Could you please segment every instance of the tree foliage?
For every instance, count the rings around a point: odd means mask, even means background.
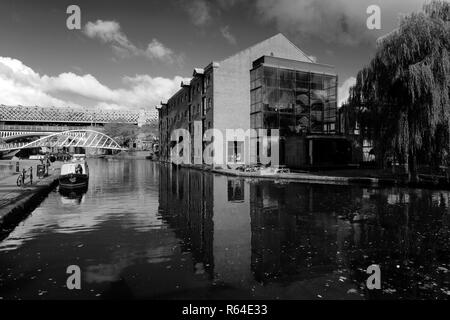
[[[138,134],[139,128],[138,126],[132,124],[124,123],[117,122],[117,123],[106,123],[103,129],[103,132],[114,139],[120,144],[125,147],[129,147],[132,141],[136,138]]]
[[[377,159],[384,159],[388,156],[393,156],[409,165],[410,175],[415,176],[417,162],[439,164],[445,161],[449,152],[450,90],[450,4],[443,1],[433,1],[424,5],[422,12],[414,13],[402,19],[398,28],[393,32],[379,41],[377,50],[369,65],[358,73],[355,86],[351,88],[348,105],[357,113],[362,127],[366,129],[364,134],[374,142]]]
[[[154,139],[152,140],[158,139],[159,133],[158,123],[154,123],[150,124],[147,124],[143,125],[140,129],[140,133],[144,133],[148,140]]]
[[[130,147],[132,141],[140,137],[144,136],[146,140],[156,140],[158,136],[158,124],[147,124],[140,127],[136,125],[127,123],[116,122],[114,123],[107,123],[103,128],[103,132],[107,135],[113,138],[120,144],[125,147]]]

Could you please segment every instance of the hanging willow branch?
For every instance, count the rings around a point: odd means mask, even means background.
[[[349,104],[350,108],[363,110],[359,113],[361,125],[366,128],[367,136],[373,140],[380,161],[391,154],[412,164],[418,160],[425,163],[438,159],[445,160],[443,155],[449,154],[450,88],[450,4],[444,1],[433,1],[425,5],[422,12],[412,14],[402,19],[397,30],[380,41],[375,55],[369,65],[358,73],[357,82],[350,92]],[[443,140],[443,132],[448,134]],[[415,165],[409,169],[415,171]],[[436,147],[439,141],[441,148]]]

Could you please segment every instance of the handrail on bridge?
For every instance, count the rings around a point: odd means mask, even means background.
[[[71,130],[75,130],[86,129],[92,127],[91,125],[77,126],[70,126],[64,125],[66,126],[52,125],[20,125],[0,124],[0,130],[5,131],[14,131],[37,132],[61,132]]]
[[[0,150],[2,149],[7,150],[12,149],[16,149],[26,145],[28,143],[20,142],[18,143],[6,143],[0,144]]]
[[[89,129],[82,129],[80,130],[71,130],[50,134],[36,140],[30,142],[20,143],[12,143],[0,144],[0,151],[4,151],[17,149],[43,147],[41,146],[50,147],[73,147],[96,148],[102,149],[125,150],[127,149],[121,146],[112,138],[101,132]]]

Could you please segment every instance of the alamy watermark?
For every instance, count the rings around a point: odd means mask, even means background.
[[[222,130],[211,128],[202,133],[202,121],[194,121],[193,142],[189,131],[181,128],[173,130],[170,136],[170,142],[175,144],[170,150],[170,161],[175,164],[206,164],[211,165],[236,164],[244,164],[257,163],[268,166],[276,167],[280,164],[279,157],[279,129],[270,129],[270,136],[267,129],[227,129],[223,132]]]
[[[69,30],[80,30],[81,28],[81,10],[79,6],[77,5],[71,5],[67,7],[66,12],[68,14],[70,14],[66,21],[66,25]]]
[[[79,266],[77,265],[71,265],[67,267],[66,272],[66,273],[71,275],[66,279],[66,287],[70,290],[81,290],[81,270]]]
[[[381,8],[377,5],[371,5],[367,8],[366,13],[370,15],[367,19],[366,21],[366,25],[369,30],[380,30],[381,28]]]
[[[379,265],[374,264],[372,265],[371,265],[367,268],[366,273],[370,275],[367,279],[366,281],[366,285],[369,290],[377,289],[381,289],[381,270]]]

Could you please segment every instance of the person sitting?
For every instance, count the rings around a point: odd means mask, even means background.
[[[83,169],[82,168],[81,164],[79,164],[76,166],[75,173],[78,174],[82,174]]]

